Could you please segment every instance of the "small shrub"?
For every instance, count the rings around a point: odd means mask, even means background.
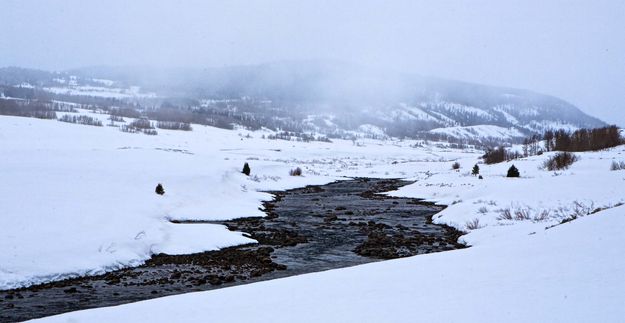
[[[164,195],[165,193],[164,189],[161,183],[158,183],[158,184],[155,189],[155,193],[160,195]]]
[[[571,153],[567,152],[561,152],[546,160],[543,166],[548,170],[551,171],[557,170],[566,169],[576,161],[579,160],[577,156]]]
[[[480,225],[478,217],[470,221],[467,221],[466,225],[465,225],[467,230],[474,230],[479,229],[483,227],[484,226]]]
[[[614,161],[613,160],[610,169],[610,170],[614,171],[621,170],[625,170],[625,162],[623,161],[618,161],[620,162]]]
[[[454,162],[452,165],[452,169],[455,170],[461,169],[460,168],[460,164],[458,162]]]
[[[143,130],[143,133],[147,135],[156,135],[159,133],[156,130],[152,129],[147,129]]]
[[[484,176],[480,175],[477,177],[481,180],[484,178],[482,177]]]
[[[510,208],[505,208],[507,209],[503,209],[499,210],[500,215],[497,218],[497,220],[513,220],[513,217],[512,212]]]
[[[520,174],[518,169],[513,165],[508,169],[507,176],[507,177],[512,178],[516,177],[520,177]]]
[[[479,175],[480,170],[478,165],[476,164],[475,164],[472,170],[472,175]]]
[[[297,167],[297,168],[290,170],[289,175],[292,176],[300,176],[302,175],[302,171],[300,167]]]
[[[243,167],[242,172],[244,174],[248,176],[250,175],[251,171],[249,164],[246,162]]]

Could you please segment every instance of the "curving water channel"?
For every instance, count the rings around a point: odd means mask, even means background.
[[[431,217],[443,208],[422,202],[416,199],[386,197],[375,193],[394,190],[411,182],[395,179],[375,179],[359,178],[317,186],[313,186],[274,193],[275,199],[264,204],[268,216],[263,218],[246,218],[229,221],[213,222],[226,225],[230,229],[247,233],[260,244],[239,246],[216,251],[180,256],[156,255],[143,266],[125,269],[97,276],[77,278],[14,290],[0,291],[0,322],[18,321],[83,309],[116,305],[169,295],[208,290],[259,281],[361,264],[382,260],[455,249],[465,247],[456,242],[461,233],[450,227],[431,223]],[[191,221],[179,225],[194,225]]]

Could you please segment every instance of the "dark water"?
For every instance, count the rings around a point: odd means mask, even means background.
[[[384,197],[374,194],[396,189],[411,182],[391,179],[354,179],[321,186],[313,186],[281,192],[273,192],[276,196],[275,200],[264,204],[268,216],[264,218],[248,218],[215,223],[226,224],[230,229],[249,233],[259,244],[234,247],[218,251],[179,256],[156,255],[143,266],[121,270],[98,276],[78,278],[16,290],[0,291],[0,322],[6,322],[23,320],[83,309],[122,304],[169,295],[220,288],[259,281],[413,255],[462,248],[456,241],[460,233],[452,228],[431,223],[431,216],[440,211],[441,207],[420,203],[417,199]],[[195,225],[192,223],[181,223],[178,225]]]

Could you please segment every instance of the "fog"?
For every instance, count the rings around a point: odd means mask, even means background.
[[[214,67],[255,64],[285,60],[329,59],[350,62],[392,71],[413,73],[494,85],[523,88],[558,96],[578,106],[583,110],[608,122],[625,126],[625,94],[625,2],[619,1],[389,1],[151,1],[62,1],[0,0],[0,66],[18,66],[60,70],[94,65],[180,67]]]

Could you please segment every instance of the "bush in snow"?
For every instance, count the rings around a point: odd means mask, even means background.
[[[302,175],[302,171],[300,167],[297,167],[297,168],[290,170],[289,175],[292,176],[300,176]]]
[[[476,218],[470,221],[467,221],[466,225],[465,225],[467,230],[475,230],[483,227],[485,226],[481,225],[478,218]]]
[[[625,170],[625,163],[624,161],[616,162],[618,161],[613,161],[611,165],[610,170],[614,171],[621,170]]]
[[[475,164],[472,170],[472,175],[479,175],[479,170],[480,172],[479,166],[476,164]]]
[[[165,192],[163,187],[161,183],[158,183],[158,184],[155,189],[155,193],[160,195],[164,195]]]
[[[249,164],[246,162],[243,167],[242,173],[248,176],[250,175],[251,170]]]
[[[551,171],[565,169],[571,165],[578,160],[577,156],[571,153],[567,152],[560,152],[552,157],[545,161],[544,166],[547,170]]]
[[[454,162],[452,165],[452,169],[455,170],[461,169],[460,168],[460,164],[458,162]]]
[[[520,177],[520,174],[518,169],[513,165],[508,169],[507,176],[508,177]]]

